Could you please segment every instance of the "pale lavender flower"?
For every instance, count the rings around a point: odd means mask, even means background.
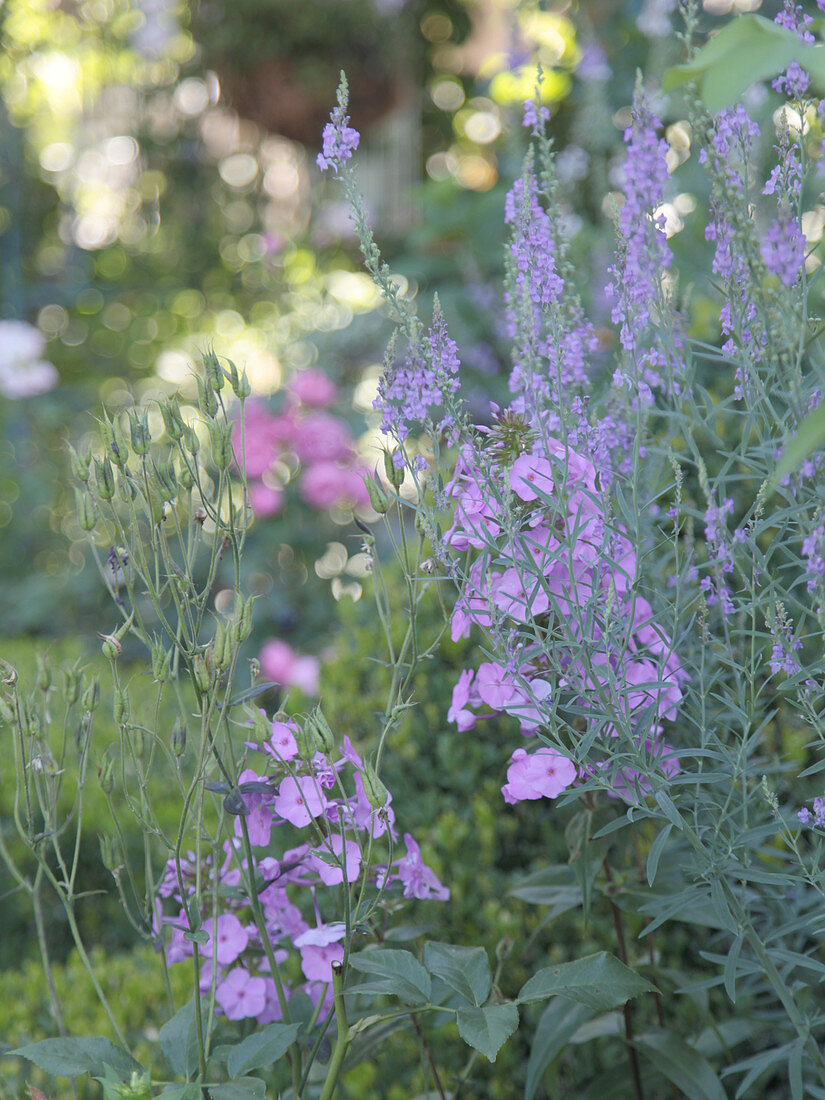
[[[792,287],[799,278],[805,259],[806,246],[797,221],[792,217],[786,217],[772,223],[764,237],[761,246],[761,255],[766,267],[771,274],[777,276],[786,287]]]
[[[804,539],[802,546],[802,554],[807,560],[807,569],[805,575],[807,591],[812,592],[822,585],[825,580],[825,522],[820,521],[816,528]]]
[[[346,80],[342,72],[338,92],[338,103],[331,113],[330,120],[324,128],[322,136],[322,152],[318,154],[316,161],[322,172],[332,168],[339,173],[344,163],[351,158],[360,141],[360,133],[349,125],[350,119],[347,113],[348,91]]]

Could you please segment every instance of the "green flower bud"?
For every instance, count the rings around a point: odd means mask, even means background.
[[[388,791],[369,762],[365,761],[361,775],[365,793],[369,802],[376,810],[381,810],[388,802]]]
[[[98,496],[103,500],[109,501],[112,500],[115,494],[116,487],[114,474],[111,463],[108,457],[104,457],[102,461],[96,458],[95,461],[95,483]]]
[[[387,479],[392,486],[397,489],[403,484],[405,473],[403,465],[400,468],[395,466],[394,460],[394,456],[399,454],[398,450],[392,453],[388,450],[384,450],[384,462],[385,472]]]
[[[210,421],[209,428],[213,463],[220,470],[227,470],[233,459],[232,437],[231,425],[221,423],[217,421]]]
[[[191,666],[193,679],[197,687],[200,692],[207,692],[210,686],[211,678],[205,657],[203,653],[196,653],[192,659]]]
[[[117,659],[122,651],[122,645],[114,634],[108,635],[99,635],[102,639],[101,652],[108,660],[113,661]]]
[[[335,746],[335,738],[326,718],[319,703],[314,709],[309,718],[318,748],[324,755],[329,756],[332,752]]]
[[[228,363],[230,383],[234,394],[236,398],[243,402],[251,395],[251,389],[247,375],[245,371],[239,371],[233,362],[229,359]]]
[[[198,393],[198,405],[203,415],[211,421],[216,415],[219,407],[217,397],[208,375],[204,380],[196,378]]]
[[[149,430],[147,414],[144,409],[138,412],[133,411],[129,412],[129,420],[132,448],[137,455],[144,455],[148,453],[151,442],[151,435]]]
[[[382,515],[388,511],[389,505],[389,499],[383,487],[380,483],[377,478],[365,477],[364,480],[368,493],[371,505],[374,511]]]
[[[160,643],[154,641],[151,651],[152,668],[154,681],[160,683],[165,683],[170,679],[171,671],[172,650],[166,651]]]
[[[187,492],[193,488],[195,482],[193,474],[188,464],[182,461],[176,474],[177,480],[182,489]]]
[[[91,452],[79,453],[73,448],[71,444],[68,444],[72,474],[76,479],[84,484],[88,483],[90,475],[91,459]]]
[[[96,525],[96,521],[94,503],[89,494],[84,490],[74,489],[75,497],[76,511],[78,523],[81,529],[86,532],[92,531]]]
[[[170,456],[167,460],[153,465],[153,479],[163,498],[168,501],[173,500],[177,495],[178,488],[176,475],[173,462]]]
[[[63,692],[66,704],[69,706],[73,705],[79,697],[80,691],[80,672],[76,665],[73,669],[62,669],[63,685]]]
[[[102,861],[104,866],[110,873],[114,873],[119,867],[119,862],[117,856],[117,848],[116,843],[112,837],[107,834],[101,833],[99,837],[99,842]]]
[[[173,727],[171,738],[171,744],[173,753],[178,757],[183,756],[186,747],[187,735],[186,727],[182,720],[178,720]]]
[[[125,467],[128,459],[129,453],[118,419],[110,420],[108,415],[104,414],[104,419],[101,423],[100,433],[107,455],[115,465],[121,468]]]

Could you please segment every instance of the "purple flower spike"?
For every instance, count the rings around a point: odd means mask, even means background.
[[[330,120],[324,128],[322,136],[322,151],[316,158],[319,168],[323,171],[333,168],[337,174],[345,162],[351,158],[360,141],[360,133],[349,125],[350,118],[347,113],[348,93],[346,78],[342,72],[338,92],[338,103],[331,113]]]

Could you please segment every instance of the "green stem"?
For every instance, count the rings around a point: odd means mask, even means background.
[[[349,1045],[349,1029],[346,1016],[343,991],[343,966],[338,962],[332,962],[332,972],[337,1035],[336,1042],[330,1062],[320,1100],[331,1100],[335,1093],[338,1079]]]

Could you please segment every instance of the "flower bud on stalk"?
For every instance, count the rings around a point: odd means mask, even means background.
[[[231,624],[226,624],[222,620],[218,620],[212,648],[214,664],[217,669],[225,670],[229,667],[234,649],[234,632]]]
[[[73,705],[79,697],[80,691],[80,674],[78,668],[62,669],[63,687],[63,693],[66,704],[69,706]]]
[[[172,650],[166,651],[160,643],[153,643],[151,651],[153,678],[155,682],[164,683],[170,679],[171,670]]]
[[[96,524],[96,520],[93,500],[85,490],[74,489],[78,524],[83,531],[88,532],[92,531]]]
[[[365,793],[370,805],[379,810],[386,806],[388,799],[388,791],[369,762],[365,761],[361,775]]]
[[[37,661],[37,672],[36,685],[39,691],[46,693],[50,690],[53,684],[53,676],[51,667],[47,656],[38,655],[36,659]]]
[[[243,402],[251,395],[251,387],[247,376],[246,371],[237,372],[237,368],[229,360],[231,371],[235,371],[234,377],[230,371],[230,380],[233,391],[236,397]]]
[[[127,447],[117,417],[113,422],[104,413],[104,419],[101,423],[100,430],[100,435],[105,447],[108,456],[114,464],[121,468],[125,468],[129,455],[129,451]]]
[[[104,457],[102,461],[96,458],[94,461],[95,467],[95,483],[98,496],[103,500],[108,501],[112,500],[115,494],[116,487],[114,474],[111,463],[108,457]]]
[[[148,453],[151,442],[151,435],[149,430],[147,414],[142,409],[140,412],[130,411],[129,416],[130,435],[133,452],[138,455],[144,455]]]
[[[69,443],[68,445],[72,474],[77,480],[84,484],[88,483],[90,477],[91,461],[91,451],[78,453]]]
[[[220,392],[226,379],[218,357],[212,349],[203,354],[202,360],[207,383],[211,385],[215,392]]]
[[[375,512],[381,515],[385,514],[388,510],[389,506],[389,498],[377,478],[369,477],[365,477],[364,480],[369,497],[371,506]]]

